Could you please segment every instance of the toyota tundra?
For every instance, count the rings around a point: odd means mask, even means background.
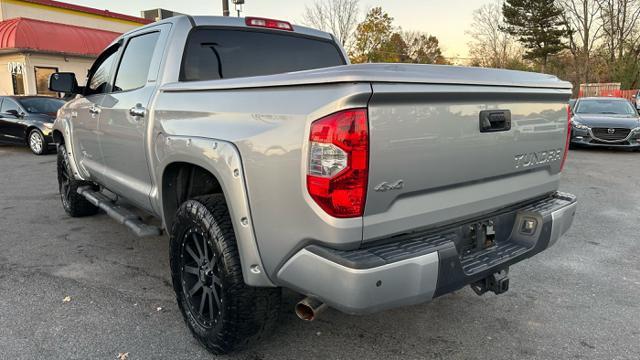
[[[53,134],[58,150],[58,179],[63,208],[72,217],[95,215],[100,209],[141,236],[153,236],[165,231],[170,239],[170,266],[177,303],[191,332],[208,349],[217,354],[230,352],[259,337],[274,325],[280,311],[281,289],[286,287],[302,295],[294,311],[303,319],[312,320],[327,306],[351,314],[363,314],[427,301],[469,285],[478,293],[503,293],[509,289],[508,267],[549,248],[570,228],[576,208],[575,196],[557,191],[567,153],[570,125],[567,105],[572,87],[553,76],[528,72],[448,66],[392,64],[350,65],[346,53],[331,34],[272,19],[181,16],[147,25],[122,35],[102,53],[91,68],[86,83],[79,85],[73,73],[54,73],[49,80],[51,90],[77,95],[58,112]],[[157,217],[161,222],[142,222],[142,211]]]

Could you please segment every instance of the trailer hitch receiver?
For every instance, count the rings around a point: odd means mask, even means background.
[[[508,268],[507,268],[490,275],[489,276],[470,285],[474,292],[478,295],[482,295],[488,291],[494,292],[497,295],[504,293],[509,290],[509,285]]]

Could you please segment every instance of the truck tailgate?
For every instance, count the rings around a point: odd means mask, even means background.
[[[370,241],[395,234],[475,216],[555,191],[558,187],[567,131],[567,102],[571,92],[566,86],[544,87],[437,84],[379,83],[373,82],[373,94],[369,104],[370,148],[370,167],[368,191],[364,219],[363,240]]]

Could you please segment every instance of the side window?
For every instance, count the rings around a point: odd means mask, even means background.
[[[6,98],[5,98],[0,109],[1,114],[2,113],[8,113],[9,110],[14,110],[20,113],[20,109],[16,102],[10,99]]]
[[[126,47],[116,75],[115,85],[113,91],[127,91],[143,87],[147,82],[150,66],[155,48],[160,35],[159,31],[130,38]]]
[[[117,56],[117,47],[114,47],[107,50],[96,62],[91,68],[85,92],[85,95],[104,93],[108,91],[109,85],[112,73],[112,66]]]

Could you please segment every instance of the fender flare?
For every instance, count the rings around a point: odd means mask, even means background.
[[[51,131],[54,141],[58,145],[64,143],[67,154],[69,159],[69,163],[75,179],[84,181],[87,178],[81,174],[79,170],[80,170],[76,162],[75,151],[73,145],[73,140],[71,134],[70,124],[70,120],[66,118],[57,118],[54,123],[54,127]],[[55,132],[59,132],[63,138],[61,142],[57,142]]]
[[[230,214],[235,233],[244,280],[247,285],[262,287],[271,287],[275,286],[266,273],[262,263],[255,235],[251,214],[246,183],[240,153],[234,144],[226,141],[208,138],[159,134],[156,138],[154,153],[155,161],[154,171],[158,186],[156,191],[152,191],[156,198],[157,209],[161,216],[166,229],[168,225],[163,203],[162,194],[164,173],[168,166],[175,163],[186,163],[198,166],[210,172],[218,181],[224,194]]]

